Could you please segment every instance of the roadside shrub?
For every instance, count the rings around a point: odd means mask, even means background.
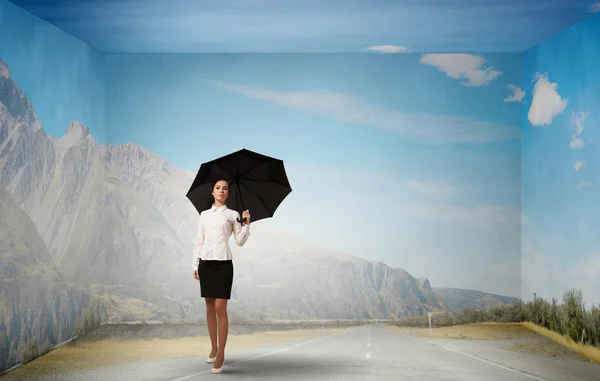
[[[432,319],[432,327],[442,327],[465,324],[492,323],[516,323],[529,322],[553,331],[570,338],[576,342],[600,347],[600,305],[587,309],[584,305],[582,291],[575,289],[570,289],[563,294],[561,303],[555,298],[548,301],[534,294],[533,300],[526,303],[516,300],[510,304],[497,305],[486,309],[478,309],[471,307],[466,307],[463,311],[435,313]],[[424,328],[429,326],[428,316],[414,316],[406,319],[395,320],[396,325]]]

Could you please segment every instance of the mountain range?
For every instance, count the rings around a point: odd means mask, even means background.
[[[0,60],[0,203],[2,210],[0,221],[0,349],[12,348],[2,364],[14,363],[19,345],[33,338],[55,344],[71,331],[77,315],[93,298],[101,302],[109,321],[165,319],[170,320],[202,320],[204,311],[198,284],[192,277],[192,246],[199,215],[185,195],[196,173],[177,168],[144,147],[133,143],[116,145],[98,144],[86,125],[72,121],[61,138],[55,138],[46,134],[29,99],[12,79],[7,65]],[[235,262],[235,278],[230,309],[231,319],[295,319],[390,318],[456,309],[464,305],[487,306],[508,301],[504,297],[482,293],[465,293],[456,289],[432,289],[429,280],[416,278],[402,269],[325,249],[262,221],[251,226],[251,238],[243,248],[232,245]]]

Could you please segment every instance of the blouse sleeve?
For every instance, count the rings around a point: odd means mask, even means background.
[[[249,229],[250,225],[246,224],[241,225],[236,219],[241,219],[239,212],[235,211],[235,218],[232,222],[234,235],[237,246],[242,247],[246,242],[250,234]]]
[[[200,217],[196,237],[193,252],[193,263],[194,269],[197,269],[199,264],[201,254],[204,242],[204,229],[202,215],[201,213]]]

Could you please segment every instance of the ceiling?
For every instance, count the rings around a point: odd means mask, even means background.
[[[193,52],[210,53],[238,52],[277,53],[361,53],[368,52],[399,53],[522,52],[585,18],[588,14],[600,11],[600,0],[302,0],[29,0],[9,0],[15,4],[104,52],[159,53]]]

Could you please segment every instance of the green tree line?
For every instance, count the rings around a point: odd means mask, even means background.
[[[572,289],[563,294],[561,303],[554,297],[550,302],[534,294],[533,300],[526,303],[517,300],[511,304],[500,305],[485,309],[466,308],[461,312],[446,312],[434,314],[432,318],[432,326],[441,327],[465,324],[484,323],[518,323],[529,322],[545,328],[570,338],[576,342],[600,347],[600,305],[594,305],[590,309],[585,308],[581,291]],[[394,324],[418,327],[429,327],[429,321],[427,316],[416,316],[400,320],[396,320]]]

